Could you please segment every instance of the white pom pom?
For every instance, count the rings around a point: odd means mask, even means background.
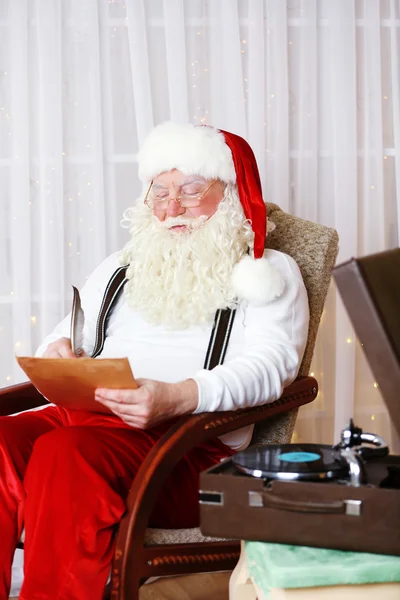
[[[284,279],[278,269],[271,265],[267,258],[254,259],[246,254],[234,267],[232,273],[232,285],[235,292],[240,300],[247,300],[251,306],[262,306],[277,298],[283,293],[284,287]]]

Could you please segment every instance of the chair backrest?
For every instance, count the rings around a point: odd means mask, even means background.
[[[331,272],[336,260],[338,249],[338,234],[334,229],[295,217],[284,212],[276,204],[267,204],[267,211],[269,218],[276,226],[274,230],[268,234],[266,247],[284,252],[292,257],[298,265],[302,274],[308,295],[310,314],[308,340],[300,370],[298,375],[308,375],[310,367],[320,320],[331,277]],[[252,443],[285,443],[290,441],[293,432],[297,411],[292,411],[273,419],[259,423],[254,428]]]

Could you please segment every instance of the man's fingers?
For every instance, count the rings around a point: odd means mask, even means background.
[[[128,417],[133,418],[141,418],[145,419],[149,417],[149,413],[146,408],[139,405],[131,404],[124,404],[108,400],[100,399],[95,399],[100,403],[109,408],[114,414],[118,414],[122,418]]]
[[[108,408],[115,414],[125,421],[133,419],[134,420],[140,420],[147,421],[149,417],[149,413],[148,408],[139,404],[129,403],[129,404],[103,398],[99,396],[95,396],[95,400],[102,404]]]
[[[125,423],[131,427],[139,429],[144,429],[148,426],[148,422],[146,416],[141,414],[141,411],[139,407],[132,405],[125,405],[117,403],[112,401],[106,400],[98,400],[99,402],[110,409],[114,415],[121,419]]]
[[[75,354],[72,352],[70,338],[61,338],[49,345],[43,356],[43,357],[48,358],[75,358]]]
[[[64,349],[59,347],[58,349],[51,349],[44,354],[44,358],[76,358],[72,351],[69,349]]]
[[[69,347],[65,346],[64,348],[64,346],[59,349],[60,356],[63,358],[76,358],[76,356]]]
[[[135,393],[136,390],[128,389],[124,390],[116,389],[117,390],[109,389],[97,388],[95,391],[95,400],[103,400],[110,401],[115,403],[124,404],[137,404],[138,400]]]
[[[46,353],[42,356],[45,358],[61,358],[61,356],[59,352],[57,351],[46,351]]]

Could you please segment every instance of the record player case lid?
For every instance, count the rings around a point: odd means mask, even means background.
[[[380,389],[381,393],[398,434],[400,435],[400,248],[360,258],[354,258],[335,267],[333,273],[335,281],[357,336],[362,345],[365,355]]]

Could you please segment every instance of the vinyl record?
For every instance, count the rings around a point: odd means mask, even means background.
[[[232,461],[235,467],[239,470],[250,475],[261,478],[288,480],[317,480],[346,478],[349,473],[349,468],[347,463],[340,455],[339,451],[328,445],[312,444],[283,444],[266,446],[259,444],[251,447],[234,455]]]

